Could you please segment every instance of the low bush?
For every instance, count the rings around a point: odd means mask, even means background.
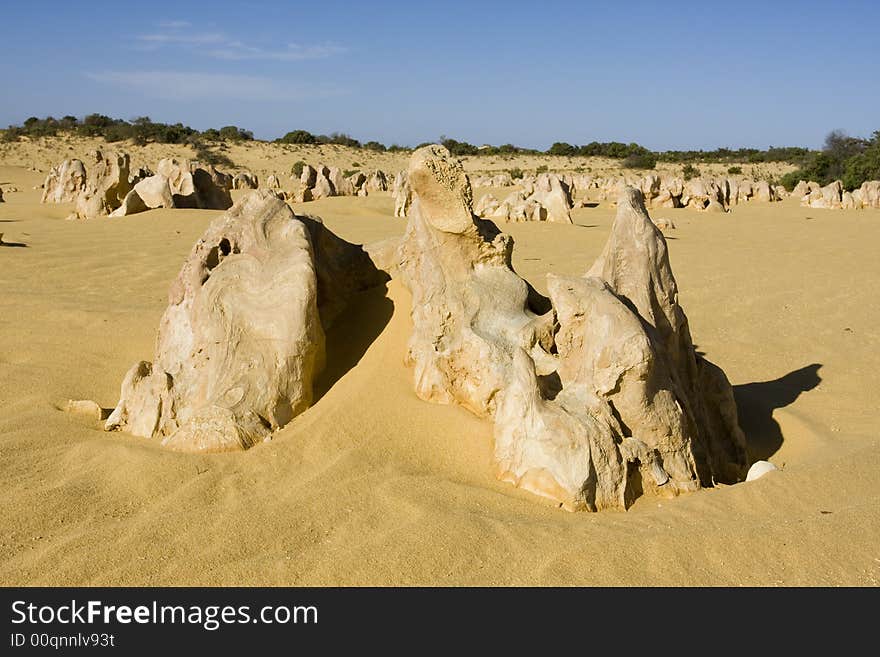
[[[682,176],[686,181],[700,176],[701,174],[700,170],[692,165],[693,164],[687,163],[682,168]]]

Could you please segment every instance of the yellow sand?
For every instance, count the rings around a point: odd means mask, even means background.
[[[329,335],[329,372],[319,383],[320,400],[267,443],[244,453],[199,456],[168,453],[149,440],[100,430],[99,423],[57,410],[69,399],[95,399],[103,408],[114,406],[124,372],[138,359],[151,359],[158,320],[165,306],[167,288],[197,238],[218,211],[159,210],[115,220],[63,221],[70,207],[38,204],[43,174],[0,165],[0,184],[20,187],[0,207],[0,228],[5,241],[27,245],[0,248],[0,585],[192,585],[509,585],[877,585],[880,577],[880,420],[878,414],[880,259],[880,210],[829,211],[801,208],[794,202],[741,206],[722,216],[683,210],[655,211],[672,218],[679,227],[668,232],[672,263],[696,344],[728,373],[740,399],[743,422],[756,457],[769,458],[783,469],[756,482],[708,490],[669,501],[644,498],[628,511],[573,515],[491,478],[492,426],[459,408],[422,403],[412,393],[411,372],[401,365],[410,328],[407,292],[397,284],[364,296]],[[581,274],[598,254],[608,234],[613,210],[603,207],[575,210],[575,225],[503,224],[516,239],[515,268],[542,290],[546,272]],[[404,222],[391,217],[392,198],[376,194],[366,199],[333,198],[296,207],[322,216],[331,229],[359,243],[401,233]]]

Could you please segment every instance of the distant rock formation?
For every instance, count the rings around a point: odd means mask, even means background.
[[[87,219],[103,216],[119,217],[158,208],[228,209],[233,204],[228,190],[232,188],[232,177],[217,171],[213,166],[201,167],[184,159],[168,158],[159,161],[156,174],[146,168],[131,169],[129,156],[125,153],[95,151],[92,156],[94,161],[87,170],[82,161],[76,159],[66,160],[52,168],[43,185],[42,203],[74,202],[74,210],[69,219]]]
[[[238,190],[243,189],[257,189],[259,186],[258,181],[258,177],[254,174],[250,172],[240,172],[235,175],[232,180],[232,189]]]
[[[185,159],[167,158],[159,161],[156,174],[139,181],[128,194],[119,208],[110,214],[113,216],[124,216],[156,208],[227,209],[233,205],[229,190],[232,185],[232,176],[218,172],[211,164],[205,169]]]
[[[77,195],[74,201],[75,207],[70,219],[87,219],[108,215],[121,206],[126,196],[140,179],[136,176],[130,176],[130,159],[128,154],[109,151],[105,153],[99,150],[93,153],[93,162],[87,169],[86,185]]]
[[[62,162],[51,169],[43,184],[43,194],[40,203],[65,203],[74,202],[79,194],[86,189],[87,176],[85,167],[82,161],[78,159],[69,159]]]
[[[800,198],[800,205],[807,207],[825,209],[849,209],[880,208],[880,181],[866,181],[857,189],[850,192],[845,190],[840,180],[836,180],[821,188],[818,183],[810,181],[800,181],[793,190],[792,196]]]
[[[360,172],[356,172],[346,177],[339,167],[328,167],[320,163],[316,168],[309,165],[304,165],[299,182],[299,189],[295,196],[295,201],[304,202],[338,196],[366,196],[371,193],[388,191],[390,177],[381,170],[375,170],[367,174]],[[394,189],[399,189],[395,180]]]
[[[394,201],[394,216],[400,218],[405,218],[409,211],[412,200],[412,192],[410,188],[406,171],[400,171],[395,177],[392,193]]]

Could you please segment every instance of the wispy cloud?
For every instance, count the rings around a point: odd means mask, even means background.
[[[259,76],[194,72],[162,71],[105,71],[85,73],[87,78],[147,97],[166,100],[185,101],[278,101],[287,102],[343,95],[345,90],[329,86],[319,86],[297,87],[287,82]]]
[[[219,59],[234,60],[252,60],[259,59],[285,61],[297,61],[321,59],[344,53],[346,48],[333,44],[308,45],[289,44],[284,48],[270,50],[245,44],[239,41],[232,41],[224,44],[222,48],[213,49],[206,51],[208,55]]]
[[[149,44],[174,44],[186,46],[198,46],[208,44],[221,44],[227,41],[226,37],[220,33],[193,33],[171,32],[169,33],[155,33],[140,35],[136,38],[140,41]]]
[[[155,50],[167,47],[186,48],[204,56],[228,61],[249,60],[300,61],[322,59],[346,52],[346,48],[330,42],[315,44],[290,43],[282,45],[255,45],[233,37],[219,31],[193,31],[185,29],[191,25],[184,21],[170,21],[158,24],[160,29],[144,34],[134,37],[142,50]]]

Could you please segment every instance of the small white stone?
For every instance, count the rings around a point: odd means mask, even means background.
[[[768,461],[756,461],[750,468],[747,474],[746,481],[753,481],[761,477],[769,472],[778,470],[778,468],[772,463]]]

